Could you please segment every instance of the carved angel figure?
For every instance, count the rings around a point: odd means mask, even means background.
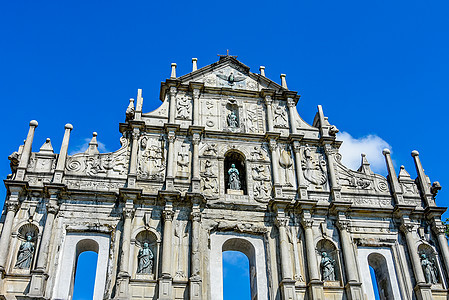
[[[222,79],[223,80],[227,81],[230,86],[234,85],[235,82],[239,82],[245,80],[245,77],[243,76],[236,76],[232,73],[234,72],[230,72],[229,76],[228,76],[221,74],[216,74],[218,78]]]
[[[180,97],[179,99],[178,97],[177,108],[177,117],[181,119],[188,119],[190,116],[190,104],[191,104],[188,98],[186,97]]]
[[[421,254],[421,263],[424,273],[426,281],[426,283],[435,284],[438,282],[437,276],[437,272],[436,268],[435,263],[428,259],[425,253]]]
[[[274,122],[276,127],[277,127],[287,128],[287,118],[285,110],[279,105],[275,108],[274,112],[275,116],[274,117]]]
[[[29,269],[32,261],[34,250],[34,245],[32,241],[32,236],[29,232],[26,236],[26,241],[22,243],[19,249],[18,254],[17,261],[15,265],[15,268],[22,269]]]
[[[140,274],[152,274],[153,264],[153,253],[149,247],[149,243],[145,242],[144,241],[143,246],[139,251],[138,256],[138,264],[137,273]]]

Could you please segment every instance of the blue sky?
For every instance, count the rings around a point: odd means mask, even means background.
[[[1,112],[0,174],[4,179],[9,172],[8,155],[15,151],[25,138],[30,120],[39,120],[33,148],[36,152],[48,136],[58,153],[65,125],[68,121],[74,125],[69,151],[73,153],[82,148],[95,130],[105,151],[119,149],[118,123],[124,121],[128,98],[135,97],[138,87],[143,89],[145,111],[151,111],[160,104],[159,93],[160,82],[170,76],[170,63],[177,62],[179,76],[191,71],[191,57],[197,57],[199,67],[215,62],[218,54],[224,54],[227,48],[256,73],[260,65],[266,66],[266,76],[278,82],[280,73],[286,73],[288,86],[302,95],[298,107],[300,115],[308,122],[312,122],[318,104],[322,105],[329,120],[343,132],[341,136],[351,147],[344,149],[344,160],[355,167],[360,152],[365,151],[375,170],[382,174],[386,173],[380,152],[381,147],[390,146],[397,171],[402,164],[414,179],[416,173],[410,153],[415,149],[421,153],[421,160],[431,181],[438,180],[444,188],[437,197],[438,206],[447,206],[449,178],[445,169],[449,164],[447,130],[449,66],[449,3],[445,1],[329,1],[317,1],[82,1],[72,2],[50,1],[3,1],[0,5],[0,96],[4,108]],[[0,199],[4,198],[6,189],[0,189]]]

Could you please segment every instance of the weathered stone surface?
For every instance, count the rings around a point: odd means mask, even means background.
[[[95,251],[99,254],[94,299],[222,299],[222,251],[239,250],[249,258],[252,299],[370,299],[374,297],[369,268],[374,268],[384,299],[428,299],[447,296],[449,261],[449,250],[441,217],[445,209],[436,207],[434,199],[441,187],[437,181],[432,186],[422,168],[418,151],[412,153],[418,176],[415,180],[402,166],[397,177],[390,152],[384,149],[388,178],[372,172],[367,157],[362,155],[360,169],[352,170],[342,165],[339,150],[341,142],[336,139],[337,127],[331,124],[320,105],[312,125],[305,123],[295,109],[300,96],[287,88],[286,76],[282,73],[280,85],[265,77],[264,66],[257,75],[234,57],[225,55],[216,63],[199,69],[195,58],[191,73],[177,78],[176,64],[172,64],[171,77],[161,84],[161,107],[144,114],[142,91],[138,89],[137,100],[131,99],[125,113],[125,123],[120,124],[121,148],[111,153],[100,153],[95,132],[86,152],[68,156],[67,149],[72,125],[66,124],[60,153],[56,155],[49,139],[37,152],[30,151],[37,122],[32,120],[25,144],[9,157],[12,171],[5,183],[8,193],[0,224],[0,295],[8,299],[69,299],[72,290],[76,257],[83,251]]]

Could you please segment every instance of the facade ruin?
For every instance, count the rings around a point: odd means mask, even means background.
[[[138,90],[136,101],[131,98],[126,114],[126,122],[119,124],[121,148],[111,153],[99,153],[95,132],[86,152],[71,155],[67,152],[72,125],[67,124],[59,154],[55,154],[49,138],[36,153],[31,151],[37,121],[31,121],[26,141],[10,157],[12,173],[5,181],[7,196],[0,223],[0,299],[72,299],[76,260],[83,251],[95,251],[98,255],[94,299],[206,299],[219,300],[223,298],[222,252],[230,250],[240,251],[249,258],[251,298],[289,300],[314,299],[375,299],[369,268],[374,270],[381,299],[448,299],[449,250],[441,217],[446,208],[436,207],[435,197],[440,187],[437,181],[432,184],[424,172],[417,150],[412,153],[418,177],[413,180],[402,166],[397,176],[389,150],[383,151],[388,172],[387,178],[373,173],[366,157],[362,155],[360,168],[355,171],[342,165],[336,126],[332,125],[319,105],[313,124],[306,124],[296,110],[299,94],[288,89],[285,75],[281,75],[281,85],[267,78],[262,66],[258,75],[232,56],[225,55],[217,62],[199,69],[194,58],[192,73],[178,77],[173,63],[171,77],[160,84],[161,107],[144,114],[142,91]]]

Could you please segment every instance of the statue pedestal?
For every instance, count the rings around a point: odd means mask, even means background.
[[[236,190],[228,189],[227,192],[227,194],[234,195],[244,195],[244,194],[243,190]]]

